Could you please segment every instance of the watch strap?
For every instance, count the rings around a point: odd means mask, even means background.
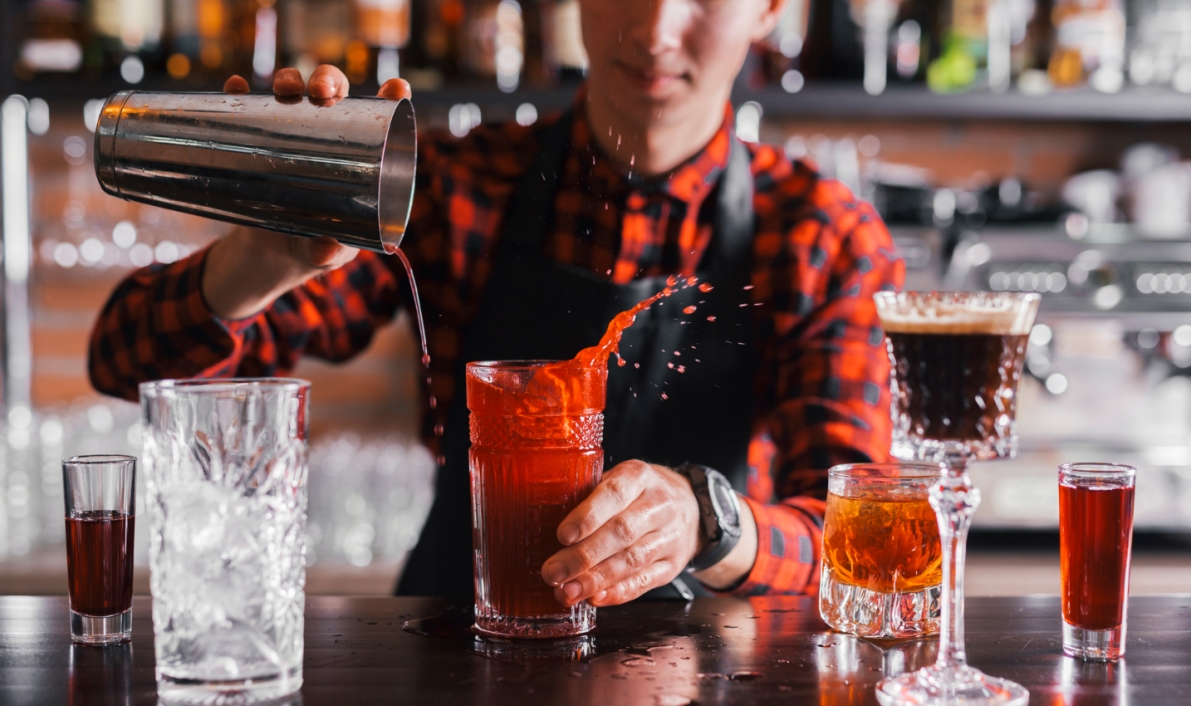
[[[716,470],[697,464],[684,464],[674,469],[689,480],[700,510],[700,536],[703,542],[703,550],[692,559],[687,568],[690,572],[702,571],[722,561],[735,547],[740,539],[741,531],[739,520],[740,512],[739,503],[726,478]],[[736,504],[734,515],[736,520],[733,526],[718,510],[718,504],[713,498],[712,484],[726,489],[728,501]]]

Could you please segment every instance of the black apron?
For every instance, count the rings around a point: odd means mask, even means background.
[[[758,360],[748,285],[752,258],[753,226],[753,187],[748,150],[733,137],[728,165],[717,184],[713,235],[696,276],[714,287],[709,293],[690,286],[640,313],[619,344],[627,365],[610,364],[604,434],[605,469],[632,458],[674,467],[685,462],[703,463],[724,473],[741,493],[747,477],[747,451],[752,429],[754,384]],[[570,359],[582,349],[598,342],[613,316],[666,287],[665,278],[643,278],[621,286],[599,278],[586,269],[561,264],[541,254],[550,227],[558,175],[567,154],[571,123],[570,115],[542,131],[539,153],[513,194],[477,315],[464,332],[453,397],[443,437],[444,462],[437,474],[435,499],[418,543],[407,560],[396,594],[439,596],[470,603],[474,597],[468,413],[465,402],[465,363],[480,360]],[[680,582],[650,592],[652,598],[691,597]],[[695,593],[705,593],[695,580],[685,581]],[[689,305],[698,307],[692,315],[682,313]]]

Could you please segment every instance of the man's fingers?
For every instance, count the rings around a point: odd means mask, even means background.
[[[324,100],[347,97],[349,90],[349,82],[345,74],[336,67],[325,64],[317,67],[311,75],[307,88],[310,98]]]
[[[377,96],[395,101],[399,100],[412,98],[412,91],[408,82],[403,79],[397,78],[393,78],[388,80],[380,86]]]
[[[294,68],[283,68],[275,73],[273,83],[273,91],[275,95],[282,97],[292,97],[302,95],[305,89],[305,84],[299,71]]]
[[[643,487],[642,475],[650,470],[648,465],[640,461],[626,461],[608,471],[590,495],[565,517],[557,531],[557,540],[566,547],[587,538],[610,519],[625,510],[641,494]]]
[[[640,544],[642,538],[667,525],[674,511],[671,506],[658,504],[649,501],[648,494],[643,494],[623,512],[608,520],[583,541],[561,550],[546,560],[542,567],[542,579],[552,586],[559,586],[577,576],[588,573],[612,557],[622,555],[626,566],[642,568],[641,562],[650,558],[640,552],[645,545]]]
[[[235,95],[242,94],[247,94],[250,90],[248,82],[242,77],[238,75],[233,75],[226,80],[222,90],[226,93]]]
[[[671,561],[659,560],[659,556],[671,540],[667,532],[659,530],[648,533],[632,545],[611,556],[590,570],[567,581],[555,588],[555,597],[565,605],[570,606],[583,600],[596,601],[605,605],[631,600],[656,586],[669,581],[676,572]]]

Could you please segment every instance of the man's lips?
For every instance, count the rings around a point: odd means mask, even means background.
[[[664,90],[685,77],[685,73],[635,67],[624,63],[617,63],[618,68],[636,85],[648,91]]]

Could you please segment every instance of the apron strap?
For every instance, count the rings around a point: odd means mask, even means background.
[[[755,231],[754,192],[754,182],[751,167],[751,155],[747,146],[732,134],[728,162],[719,181],[712,243],[704,255],[701,269],[709,270],[720,285],[739,284],[748,280],[751,272],[752,244]]]
[[[573,119],[573,112],[569,109],[552,125],[542,130],[539,136],[539,147],[527,171],[518,181],[506,212],[506,222],[502,228],[502,242],[517,248],[533,252],[540,252],[553,219],[554,211],[553,206],[560,174],[569,151],[569,141]]]

